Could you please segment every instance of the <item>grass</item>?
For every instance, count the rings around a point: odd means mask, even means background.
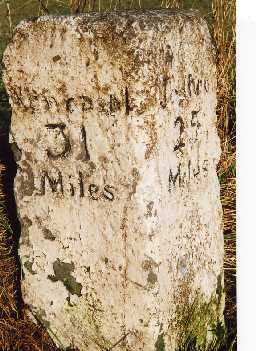
[[[74,13],[85,11],[124,8],[151,8],[170,7],[193,8],[199,9],[209,25],[217,51],[218,103],[217,110],[219,135],[221,139],[222,154],[218,169],[218,173],[221,189],[221,198],[223,211],[225,255],[224,262],[226,300],[225,316],[227,332],[221,346],[212,349],[212,351],[236,351],[236,224],[235,201],[236,184],[235,177],[236,173],[235,150],[235,0],[229,0],[107,0],[68,1],[64,0],[45,0],[40,2],[36,0],[9,0],[10,7],[9,17],[5,1],[0,1],[0,65],[3,51],[7,44],[14,26],[24,18],[46,13],[63,14]],[[36,325],[29,320],[17,290],[19,285],[18,277],[17,258],[14,253],[17,240],[8,221],[6,207],[6,199],[1,185],[6,171],[4,166],[0,166],[0,255],[1,259],[0,272],[0,351],[34,350],[43,351],[57,351],[43,327]],[[1,65],[0,67],[0,143],[2,134],[6,134],[9,123],[9,109],[1,79]],[[200,351],[193,348],[193,342],[189,342],[186,349],[180,351]]]

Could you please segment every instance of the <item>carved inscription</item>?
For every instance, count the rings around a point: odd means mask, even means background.
[[[178,166],[169,170],[169,191],[171,191],[175,188],[177,187],[181,188],[186,185],[190,183],[193,179],[196,179],[200,174],[204,177],[206,177],[208,173],[208,165],[209,161],[204,159],[201,165],[197,159],[196,166],[192,166],[192,163],[190,159],[186,164],[181,163],[183,162],[178,163]]]
[[[183,140],[184,127],[184,123],[183,119],[179,116],[175,119],[174,126],[175,124],[175,128],[178,124],[179,126],[179,138],[177,142],[174,147],[174,151],[176,151],[178,150],[182,152],[182,148],[186,147],[185,146],[185,144]]]
[[[71,144],[70,140],[69,133],[64,123],[53,123],[51,124],[46,124],[45,127],[47,128],[48,132],[45,138],[46,148],[46,152],[48,157],[52,160],[56,160],[60,158],[67,158],[72,150],[71,149]],[[87,144],[87,136],[85,128],[82,124],[80,130],[80,136],[81,146],[80,150],[79,159],[83,161],[90,161],[90,156]]]
[[[112,202],[115,198],[114,192],[115,188],[113,186],[106,184],[100,187],[99,185],[92,183],[87,184],[84,180],[83,173],[79,172],[77,177],[70,176],[66,180],[59,169],[53,175],[51,172],[43,170],[40,175],[40,188],[38,194],[41,196],[46,195],[47,192],[54,193],[61,195],[65,195],[73,197],[76,196],[83,198],[88,195],[91,200],[99,200],[104,199]]]
[[[17,105],[26,108],[35,108],[44,109],[51,112],[59,111],[64,108],[68,114],[79,113],[86,113],[92,111],[109,115],[115,114],[122,110],[128,115],[132,112],[142,113],[146,107],[134,105],[133,93],[126,87],[117,94],[110,92],[106,95],[94,98],[85,91],[81,96],[72,97],[68,97],[63,101],[57,101],[53,96],[49,96],[46,90],[42,93],[38,94],[34,91],[30,91],[28,87],[17,87],[11,93]],[[186,149],[197,144],[201,125],[199,120],[200,110],[193,110],[188,123],[183,116],[177,116],[174,121],[174,127],[177,131],[178,135],[176,140],[171,150],[176,153],[178,160],[176,167],[170,167],[169,176],[169,191],[177,187],[181,187],[202,174],[207,175],[208,160],[204,160],[202,164],[197,160],[189,160],[185,165],[182,159]],[[113,187],[108,185],[101,187],[97,184],[91,183],[85,188],[82,172],[78,172],[78,179],[76,183],[72,182],[72,176],[68,181],[68,186],[64,187],[62,174],[59,169],[57,175],[54,177],[44,170],[41,175],[41,185],[40,194],[44,195],[48,187],[53,194],[58,192],[64,195],[68,192],[71,197],[78,195],[82,198],[88,193],[92,200],[106,199],[110,201],[114,200]],[[173,93],[187,99],[193,98],[210,91],[209,83],[207,79],[198,77],[191,74],[185,75],[178,87],[172,84],[173,78],[165,74],[161,79],[160,87],[155,87],[159,89],[160,98],[156,98],[161,108],[165,109],[170,101]],[[49,123],[45,125],[48,132],[46,139],[46,153],[49,159],[52,161],[69,157],[75,144],[70,137],[70,133],[67,127],[64,123]],[[90,153],[90,143],[88,146],[88,138],[85,126],[81,124],[80,129],[80,148],[76,148],[79,152],[75,156],[77,160],[88,162],[94,157]],[[169,49],[166,57],[167,63],[173,64],[174,57]],[[191,132],[186,134],[189,127]]]
[[[210,91],[209,90],[209,84],[207,80],[197,79],[195,79],[190,73],[188,76],[188,91],[190,98],[193,94],[197,95],[201,95],[200,94],[203,90],[206,92]]]
[[[60,171],[58,171],[58,176],[57,178],[49,176],[48,172],[44,171],[42,172],[41,181],[41,186],[40,193],[41,195],[45,195],[46,191],[46,183],[48,180],[48,183],[52,192],[54,193],[58,191],[59,190],[63,195],[63,182],[62,175]]]
[[[52,148],[50,147],[47,148],[47,154],[50,159],[56,159],[60,157],[64,157],[67,156],[71,149],[71,147],[70,142],[68,137],[64,132],[66,126],[62,123],[58,123],[60,124],[46,124],[46,128],[49,129],[53,143]],[[58,140],[58,144],[56,146],[56,140],[59,139],[61,140]],[[60,147],[56,147],[58,145]]]
[[[81,198],[85,197],[87,195],[90,199],[95,200],[106,199],[104,200],[112,201],[115,199],[113,186],[106,184],[100,187],[98,184],[91,183],[87,184],[85,183],[83,174],[80,170],[77,177],[71,176],[63,176],[62,172],[55,165],[54,172],[43,170],[39,176],[40,180],[40,187],[38,195],[42,196],[46,194],[46,192],[55,193],[63,195],[68,195],[72,197],[77,196]],[[49,144],[45,146],[47,155],[52,162],[57,161],[58,158],[68,157],[71,152],[71,145],[68,128],[64,123],[53,123],[45,125],[47,132],[45,142]],[[79,160],[89,162],[91,158],[87,144],[87,134],[84,125],[80,125],[80,142],[81,146],[80,149]],[[91,162],[90,166],[92,170],[91,176],[96,166]],[[88,174],[86,176],[88,179]]]
[[[118,96],[111,92],[107,95],[100,97],[94,98],[86,93],[75,97],[68,97],[62,101],[57,101],[53,96],[47,95],[47,92],[38,93],[34,91],[30,91],[28,87],[16,87],[11,90],[12,97],[17,105],[23,108],[27,108],[36,109],[40,106],[46,111],[56,112],[62,110],[64,105],[66,111],[71,114],[76,112],[85,113],[93,110],[105,114],[115,114],[123,109],[127,115],[131,112],[143,112],[142,106],[136,106],[134,103],[134,99],[130,98],[131,92],[129,92],[129,86],[119,92]],[[203,78],[193,77],[190,73],[184,77],[182,87],[177,88],[173,86],[172,81],[173,77],[164,76],[161,83],[160,90],[161,99],[156,98],[156,102],[165,110],[173,92],[177,94],[182,94],[183,97],[188,98],[209,92],[210,88],[208,80]]]
[[[198,135],[201,127],[201,123],[199,121],[199,114],[200,110],[193,110],[187,123],[185,123],[185,120],[180,116],[177,117],[174,122],[174,127],[179,129],[179,137],[174,146],[173,149],[177,154],[178,161],[176,166],[170,168],[168,181],[169,183],[169,192],[176,188],[181,188],[186,185],[187,185],[194,179],[201,175],[201,176],[206,177],[208,173],[209,161],[206,159],[201,162],[199,160],[199,150]],[[184,163],[182,159],[183,151],[185,147],[184,137],[185,131],[190,127],[190,137],[186,139],[188,143],[187,147],[197,148],[197,156],[196,161],[189,160]]]
[[[83,155],[82,159],[85,161],[89,161],[90,160],[90,156],[87,145],[87,138],[85,129],[83,125],[81,127],[81,136],[84,148],[83,151]]]

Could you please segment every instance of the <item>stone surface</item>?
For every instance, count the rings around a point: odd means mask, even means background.
[[[15,183],[15,193],[22,231],[19,252],[23,268],[22,288],[24,300],[37,320],[44,324],[57,344],[63,349],[72,346],[81,350],[172,351],[195,342],[205,350],[223,321],[223,251],[222,216],[216,167],[220,154],[220,147],[215,124],[216,88],[214,53],[206,23],[194,12],[150,11],[83,15],[75,17],[45,17],[30,19],[19,25],[4,57],[5,70],[4,79],[12,105],[11,141],[18,167]]]

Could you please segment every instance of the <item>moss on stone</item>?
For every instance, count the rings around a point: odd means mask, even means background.
[[[44,227],[42,230],[44,238],[51,241],[54,241],[56,238],[48,228]]]
[[[51,281],[55,282],[57,281],[61,281],[69,292],[73,295],[81,296],[82,285],[75,280],[71,273],[74,271],[74,262],[68,263],[63,262],[58,259],[53,263],[53,265],[54,275],[49,275],[48,277]]]
[[[46,314],[44,310],[43,309],[39,309],[35,314],[36,319],[40,320],[39,321],[45,328],[50,329],[50,323],[46,318]]]
[[[150,272],[148,275],[147,282],[153,285],[154,284],[157,282],[157,276],[154,272]]]
[[[26,261],[24,263],[24,267],[32,274],[34,275],[35,274],[37,273],[32,269],[33,263],[34,262]]]
[[[166,351],[165,346],[164,335],[162,332],[160,335],[159,333],[157,340],[155,344],[155,351]]]
[[[177,312],[177,323],[183,326],[182,331],[178,336],[178,341],[176,351],[202,351],[215,350],[216,345],[220,345],[225,337],[225,328],[224,321],[219,320],[219,316],[220,300],[218,295],[213,295],[209,302],[204,302],[206,298],[201,295],[203,294],[198,294],[197,298],[191,304],[183,305],[179,305]]]

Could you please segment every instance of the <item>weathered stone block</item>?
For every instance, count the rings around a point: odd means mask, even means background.
[[[22,230],[19,252],[23,268],[22,289],[25,303],[29,305],[34,316],[44,324],[60,347],[76,346],[81,350],[116,350],[171,351],[180,348],[186,343],[196,343],[205,350],[222,322],[223,302],[223,252],[222,215],[216,166],[221,152],[215,124],[216,88],[215,65],[212,45],[206,23],[194,12],[151,11],[90,14],[73,17],[44,17],[27,20],[19,25],[4,57],[5,70],[4,79],[12,104],[11,139],[18,166],[15,182],[15,193]]]

